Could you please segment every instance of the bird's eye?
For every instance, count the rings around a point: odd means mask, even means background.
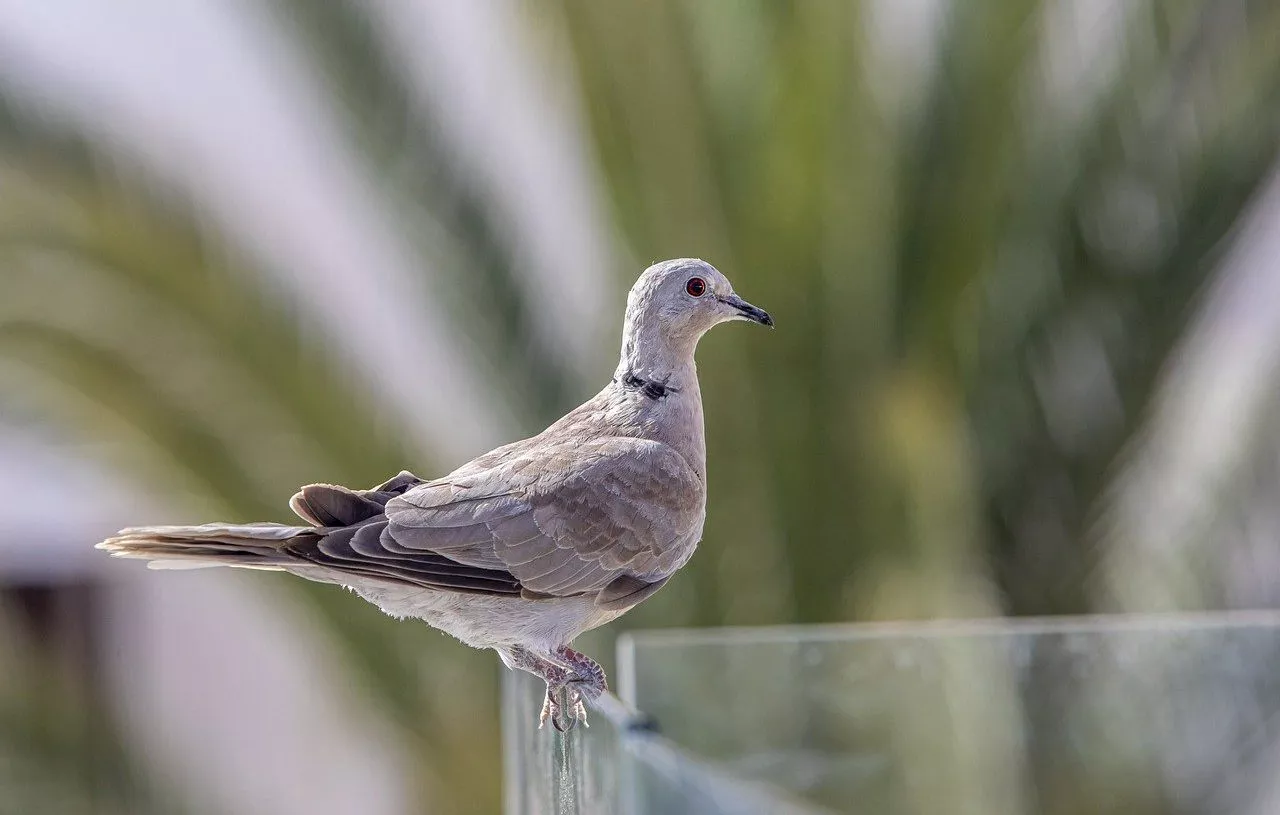
[[[699,277],[694,277],[689,279],[686,285],[686,290],[689,295],[695,297],[700,297],[704,295],[706,291],[706,284],[705,280]]]

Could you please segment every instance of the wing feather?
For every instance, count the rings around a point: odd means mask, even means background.
[[[522,590],[518,580],[504,568],[488,568],[460,563],[440,554],[415,550],[405,553],[388,550],[383,544],[388,524],[386,520],[377,520],[354,527],[346,527],[293,540],[285,547],[292,555],[343,572],[429,588],[492,594],[518,595]]]
[[[535,455],[514,450],[512,456],[490,459],[490,469],[479,469],[478,460],[458,471],[466,475],[455,482],[447,478],[414,487],[387,502],[388,531],[394,543],[407,550],[435,551],[462,564],[491,567],[502,564],[527,593],[555,596],[600,593],[623,577],[628,578],[607,596],[608,603],[625,603],[627,598],[648,596],[643,587],[661,583],[688,558],[700,535],[704,494],[701,478],[673,448],[654,441],[628,438],[608,438],[537,450]]]
[[[590,594],[603,609],[624,609],[652,594],[688,558],[701,533],[704,493],[701,478],[673,448],[654,441],[630,438],[510,445],[474,460],[445,478],[427,483],[406,471],[372,490],[356,491],[330,485],[305,486],[290,503],[300,516],[317,527],[314,533],[291,540],[286,548],[294,556],[347,573],[430,588],[540,598]]]

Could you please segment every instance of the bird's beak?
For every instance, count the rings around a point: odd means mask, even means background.
[[[749,303],[736,295],[717,296],[717,300],[738,312],[735,318],[744,319],[764,325],[771,328],[775,326],[773,318],[765,311]]]

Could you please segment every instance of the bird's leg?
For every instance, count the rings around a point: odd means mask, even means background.
[[[556,650],[555,655],[561,664],[571,669],[576,676],[570,680],[576,684],[593,699],[609,689],[605,673],[600,664],[588,656],[572,649],[567,646],[562,646]]]
[[[498,652],[508,667],[523,670],[541,678],[547,685],[546,697],[539,718],[539,730],[550,720],[557,731],[564,732],[571,729],[579,721],[586,723],[586,716],[580,695],[569,684],[577,679],[577,674],[573,669],[522,647],[516,646]]]
[[[549,655],[548,659],[566,671],[567,675],[562,687],[572,711],[570,727],[578,721],[588,726],[584,700],[593,700],[609,689],[604,670],[599,664],[589,657],[566,646],[562,646]],[[549,684],[548,690],[549,695],[561,688],[554,688]],[[554,711],[556,702],[553,698],[550,703]]]

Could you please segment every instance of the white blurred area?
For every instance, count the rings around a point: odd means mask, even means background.
[[[1280,501],[1280,440],[1275,416],[1280,408],[1280,307],[1280,174],[1274,174],[1248,213],[1176,357],[1178,363],[1165,373],[1145,438],[1117,483],[1105,534],[1118,544],[1108,553],[1101,588],[1119,610],[1168,610],[1212,608],[1221,604],[1236,608],[1273,607],[1278,600],[1275,575],[1280,574]]]
[[[327,645],[304,617],[249,584],[245,576],[216,571],[166,573],[162,578],[137,564],[106,560],[91,543],[139,518],[162,519],[173,512],[101,468],[92,456],[79,455],[11,427],[0,428],[0,490],[11,497],[0,521],[0,585],[59,588],[90,586],[103,589],[104,601],[92,607],[110,688],[149,761],[220,811],[254,813],[403,813],[409,808],[404,787],[406,772],[386,735],[375,730],[382,718],[363,714],[359,695],[332,681],[343,672],[328,661]]]
[[[276,275],[275,282],[315,324],[329,326],[327,346],[370,374],[380,398],[422,435],[406,448],[428,447],[451,461],[509,439],[517,422],[498,400],[488,398],[484,362],[443,328],[448,322],[403,293],[434,281],[377,208],[386,205],[357,167],[313,75],[262,9],[245,3],[117,5],[84,0],[55,4],[0,0],[0,75],[12,93],[99,136],[123,160],[182,190]],[[254,576],[215,570],[156,575],[136,563],[110,561],[91,545],[122,526],[180,521],[175,512],[95,463],[94,451],[72,451],[15,424],[0,427],[0,586],[92,584],[106,589],[95,632],[106,642],[107,674],[143,750],[185,788],[228,812],[390,815],[408,810],[407,771],[375,717],[362,712],[360,694],[341,687],[325,644],[303,616],[250,584]],[[547,305],[541,331],[584,382],[608,366],[598,341],[614,320],[613,275],[601,273],[613,256],[574,94],[550,86],[554,66],[532,69],[533,47],[519,38],[513,3],[378,4],[392,46],[405,54],[416,93],[445,110],[439,117],[460,161],[477,170],[510,224],[527,282]],[[397,377],[382,348],[389,333],[411,349],[427,377]],[[507,105],[474,104],[497,95]]]

